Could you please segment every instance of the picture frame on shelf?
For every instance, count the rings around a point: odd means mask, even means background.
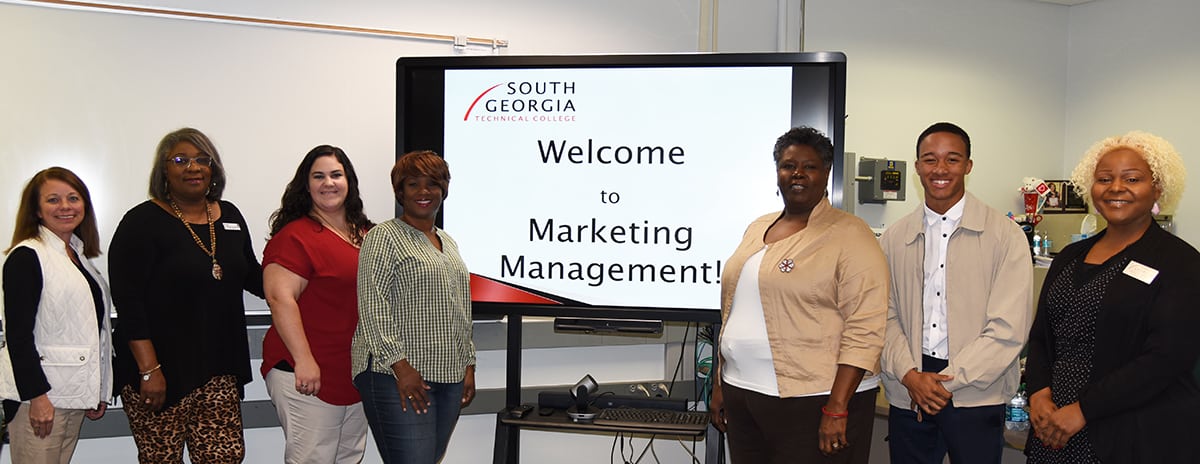
[[[1044,214],[1069,214],[1088,213],[1088,208],[1086,201],[1075,192],[1074,186],[1069,180],[1047,180],[1045,182],[1049,188],[1042,209]]]

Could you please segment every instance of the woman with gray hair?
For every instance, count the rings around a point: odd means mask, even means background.
[[[114,330],[116,355],[115,378],[142,463],[181,463],[185,444],[192,462],[240,462],[245,454],[240,403],[244,385],[252,381],[243,299],[244,290],[263,297],[262,271],[253,249],[246,222],[234,204],[221,199],[226,178],[220,155],[206,135],[189,127],[165,135],[155,153],[149,186],[150,199],[127,211],[114,234],[109,253],[113,298],[119,320]]]

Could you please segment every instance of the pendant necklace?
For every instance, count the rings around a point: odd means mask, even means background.
[[[360,249],[361,245],[356,243],[347,235],[327,221],[322,214],[314,209],[311,216],[315,217],[320,224],[327,229],[328,229],[335,233],[336,235],[356,249]]]
[[[211,205],[206,199],[206,218],[209,229],[210,242],[212,246],[211,250],[205,246],[190,224],[184,218],[182,212],[173,199],[169,199],[170,204],[177,217],[181,220],[198,246],[211,258],[212,266],[211,273],[213,278],[218,281],[222,279],[223,272],[215,257],[216,247],[215,228],[211,213]]]

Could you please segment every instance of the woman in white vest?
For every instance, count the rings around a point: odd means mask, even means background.
[[[100,254],[99,238],[93,205],[87,188],[75,174],[65,168],[51,167],[36,174],[23,190],[11,246],[7,251],[3,267],[3,302],[4,344],[0,357],[0,396],[22,402],[9,428],[12,459],[14,463],[69,463],[74,452],[84,416],[95,421],[104,415],[112,388],[109,287],[89,260]]]

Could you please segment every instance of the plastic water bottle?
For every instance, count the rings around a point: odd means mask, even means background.
[[[1022,431],[1028,430],[1029,425],[1029,417],[1026,409],[1027,403],[1027,399],[1025,395],[1025,386],[1023,383],[1015,396],[1006,404],[1006,415],[1005,426],[1007,430]]]

